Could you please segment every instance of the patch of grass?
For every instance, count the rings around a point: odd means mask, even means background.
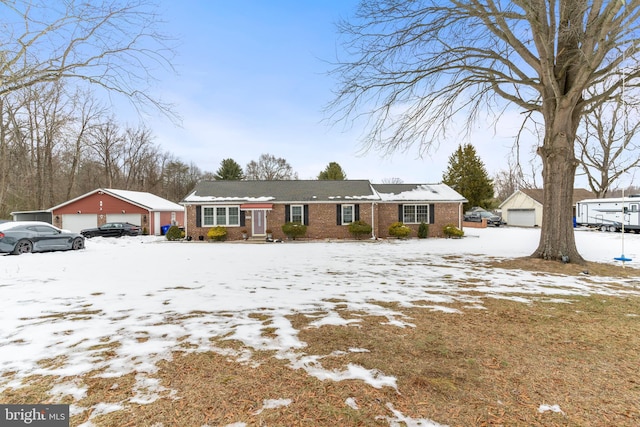
[[[587,275],[628,278],[635,277],[640,277],[640,270],[626,266],[622,268],[621,264],[589,262],[583,264],[569,263],[564,263],[553,261],[548,261],[537,258],[526,257],[520,258],[513,258],[502,260],[497,260],[489,264],[493,267],[511,269],[515,269],[538,272],[546,274],[575,275]]]
[[[468,292],[485,307],[484,311],[467,308],[468,302],[447,302],[447,307],[461,311],[461,315],[385,302],[379,304],[405,317],[414,327],[399,328],[388,324],[388,318],[348,310],[348,305],[336,299],[334,308],[343,319],[360,319],[358,325],[308,327],[323,312],[299,313],[287,317],[306,345],[296,355],[318,355],[324,369],[345,370],[351,363],[397,378],[397,390],[388,386],[377,389],[358,380],[320,381],[301,369],[295,369],[275,351],[252,351],[251,362],[238,362],[230,353],[176,351],[171,360],[160,361],[156,378],[176,396],[164,392],[157,401],[146,405],[131,404],[136,382],[136,372],[116,378],[101,378],[98,371],[73,379],[87,388],[87,395],[74,404],[84,409],[101,402],[125,405],[122,410],[94,417],[91,421],[95,426],[220,425],[243,422],[250,426],[389,426],[389,404],[411,419],[424,418],[452,426],[640,426],[640,382],[637,371],[640,364],[640,297],[566,296],[557,301],[544,296],[525,304],[513,300],[490,298],[478,292]],[[33,376],[23,379],[23,387],[6,389],[0,394],[1,402],[20,403],[50,402],[49,390],[61,379],[47,376]],[[226,337],[211,338],[212,346],[244,352],[244,343]],[[584,274],[573,266],[546,263],[548,274]],[[291,399],[291,405],[263,410],[264,399]],[[275,332],[264,312],[250,316],[266,324],[262,332],[270,337]],[[119,343],[104,340],[92,349],[108,354]],[[86,422],[92,414],[87,410],[71,418],[72,427]],[[541,404],[559,405],[563,413],[538,412]],[[42,359],[41,366],[58,366],[60,359]],[[496,263],[500,267],[516,262],[530,264],[530,258]],[[355,410],[345,403],[352,398],[359,408]],[[615,271],[603,266],[601,271],[608,275]],[[195,312],[186,317],[206,314]]]

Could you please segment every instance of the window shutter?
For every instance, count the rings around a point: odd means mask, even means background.
[[[342,214],[341,207],[342,206],[341,204],[337,204],[336,207],[336,224],[338,225],[342,225],[342,217],[341,212]]]
[[[399,205],[398,206],[398,220],[399,222],[403,222],[403,205],[401,204]]]
[[[244,227],[246,223],[245,220],[246,222],[245,215],[246,217],[246,212],[241,210],[240,213],[240,226]]]
[[[303,208],[303,224],[308,226],[309,224],[309,206],[307,203]]]
[[[202,210],[202,206],[198,205],[195,206],[196,212],[196,227],[201,227],[202,222],[201,218]]]
[[[290,221],[290,205],[286,204],[288,205],[285,205],[285,223],[291,222]]]
[[[359,204],[355,204],[357,205],[354,205],[354,221],[359,221],[360,219],[360,213]]]
[[[429,222],[430,224],[434,224],[435,222],[435,206],[434,204],[430,204],[429,207]]]

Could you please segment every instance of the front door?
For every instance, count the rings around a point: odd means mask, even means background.
[[[265,210],[252,210],[252,235],[265,235]]]

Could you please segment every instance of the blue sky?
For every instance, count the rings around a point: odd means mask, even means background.
[[[330,161],[338,162],[346,172],[349,179],[369,179],[376,183],[388,178],[399,178],[407,183],[440,181],[450,155],[460,143],[472,142],[491,175],[505,167],[515,129],[500,130],[505,134],[497,137],[489,124],[467,139],[456,138],[442,143],[436,153],[419,158],[417,149],[385,157],[374,151],[362,156],[360,140],[365,128],[345,129],[342,123],[331,127],[325,120],[324,108],[331,99],[336,83],[327,73],[336,54],[341,54],[335,22],[352,16],[357,4],[357,0],[315,1],[195,1],[178,2],[166,0],[161,3],[161,11],[167,24],[166,31],[179,39],[176,64],[179,75],[162,77],[160,95],[175,106],[182,119],[182,127],[176,127],[160,116],[149,118],[147,125],[155,132],[159,146],[187,163],[193,162],[203,171],[217,171],[222,159],[232,158],[243,166],[265,153],[285,158],[302,179],[315,179]]]

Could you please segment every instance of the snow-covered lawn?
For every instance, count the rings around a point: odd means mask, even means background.
[[[217,351],[209,338],[222,336],[243,342],[249,349],[272,350],[295,366],[323,380],[360,379],[373,387],[395,386],[395,378],[354,365],[343,371],[330,371],[295,352],[305,346],[286,316],[296,313],[326,313],[313,324],[346,324],[335,309],[337,304],[347,304],[351,310],[386,317],[389,323],[401,327],[410,326],[410,320],[376,302],[397,302],[408,307],[418,301],[434,310],[451,310],[445,304],[454,301],[463,302],[470,310],[483,308],[481,295],[509,299],[517,291],[519,300],[547,296],[557,299],[576,294],[640,294],[637,279],[627,279],[614,288],[605,277],[540,275],[531,272],[484,268],[483,263],[489,257],[516,257],[528,255],[538,246],[539,230],[511,228],[467,229],[465,239],[435,239],[399,241],[247,243],[168,242],[158,237],[147,237],[87,240],[86,250],[0,257],[0,294],[3,300],[0,315],[0,390],[18,386],[20,379],[33,374],[61,376],[53,401],[63,394],[81,398],[85,389],[68,378],[99,370],[108,377],[137,372],[137,393],[130,401],[144,403],[171,392],[160,387],[154,377],[157,361],[171,357],[172,350]],[[576,237],[580,251],[589,260],[616,264],[613,258],[622,255],[622,234],[577,230]],[[626,234],[624,240],[625,255],[640,263],[640,235]],[[394,409],[395,417],[388,418],[390,425],[408,420]],[[117,342],[109,359],[104,357],[104,347]],[[270,318],[269,326],[276,334],[264,334],[265,317]],[[38,364],[44,358],[57,360],[56,364]],[[251,356],[238,353],[238,359]],[[94,411],[114,410],[96,407]]]

